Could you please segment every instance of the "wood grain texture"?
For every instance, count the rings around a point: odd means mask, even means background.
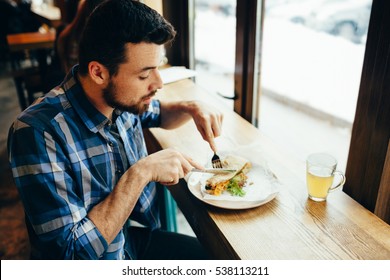
[[[223,137],[241,146],[256,144],[260,147],[259,151],[280,182],[280,191],[274,200],[257,208],[245,210],[227,210],[209,206],[198,200],[190,193],[184,181],[170,189],[173,196],[200,240],[218,259],[275,259],[279,260],[302,259],[390,259],[390,226],[341,191],[337,191],[329,195],[327,202],[317,203],[308,199],[305,182],[305,163],[296,159],[287,152],[278,147],[253,126],[213,97],[204,92],[189,80],[184,80],[167,86],[158,94],[158,98],[166,100],[199,99],[214,105],[224,113]],[[151,129],[151,134],[158,142],[159,148],[174,147],[201,162],[209,160],[212,153],[208,145],[200,136],[193,122],[190,122],[178,129],[169,131],[157,128]]]

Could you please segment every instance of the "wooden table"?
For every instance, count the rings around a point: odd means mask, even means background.
[[[34,99],[34,92],[41,89],[42,84],[42,80],[47,70],[47,60],[48,50],[54,49],[55,37],[55,33],[53,32],[42,33],[38,32],[33,32],[29,33],[23,33],[7,35],[7,40],[10,52],[26,51],[27,52],[34,50],[39,65],[37,69],[33,67],[25,69],[20,67],[17,61],[12,60],[13,75],[20,106],[23,111]],[[24,90],[25,87],[29,89]],[[26,95],[26,90],[27,92],[27,98]]]
[[[224,113],[223,136],[232,139],[239,145],[250,145],[256,142],[262,149],[263,155],[272,171],[274,172],[281,184],[279,193],[274,200],[257,208],[244,210],[226,210],[207,205],[193,196],[188,189],[184,179],[177,185],[169,188],[178,205],[199,239],[217,259],[272,259],[276,260],[313,259],[390,259],[390,226],[341,191],[332,192],[329,196],[327,202],[314,202],[308,199],[305,182],[305,163],[296,159],[291,155],[277,146],[257,129],[235,113],[230,108],[224,107],[220,101],[206,93],[189,80],[183,80],[166,86],[157,96],[162,100],[183,100],[199,99],[215,106]],[[210,157],[211,151],[207,143],[205,143],[197,132],[193,121],[178,129],[169,131],[157,128],[152,129],[146,133],[149,145],[155,149],[174,147],[201,162]]]
[[[28,32],[30,33],[25,33],[13,34],[7,35],[7,40],[10,51],[13,52],[24,50],[49,49],[51,49],[54,47],[55,37],[55,33],[53,32],[39,33],[41,32]]]

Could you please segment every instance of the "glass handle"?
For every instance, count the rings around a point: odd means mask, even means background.
[[[332,174],[337,175],[341,178],[340,182],[336,185],[331,187],[328,192],[329,193],[334,191],[344,185],[345,181],[346,181],[346,177],[345,176],[342,172],[338,171],[336,171]]]

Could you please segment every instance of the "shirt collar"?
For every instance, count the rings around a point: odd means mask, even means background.
[[[90,130],[96,133],[111,121],[94,107],[87,97],[80,83],[77,78],[78,69],[78,65],[75,65],[67,75],[63,83],[63,87],[66,95],[71,105],[74,109],[81,119]]]

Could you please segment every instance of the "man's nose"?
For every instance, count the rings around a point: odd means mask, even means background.
[[[158,69],[154,69],[153,72],[153,77],[154,79],[152,84],[151,87],[154,87],[150,90],[154,90],[161,89],[163,86],[163,82],[161,78],[161,76]]]

